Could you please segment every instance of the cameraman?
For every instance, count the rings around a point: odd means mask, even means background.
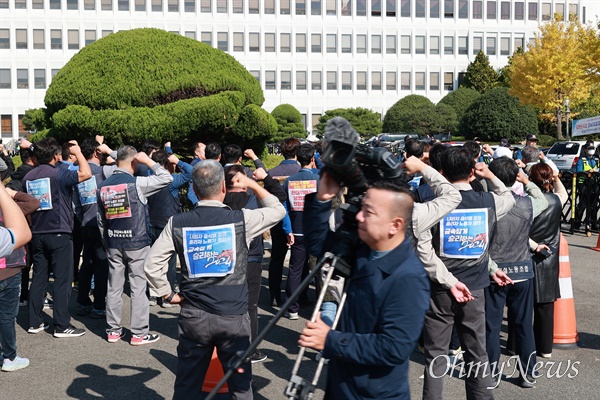
[[[410,239],[406,240],[406,229],[412,219],[413,199],[409,190],[389,181],[376,182],[367,190],[363,199],[361,211],[357,215],[358,229],[357,233],[362,242],[358,250],[353,274],[347,281],[347,300],[342,312],[337,329],[333,331],[318,317],[316,322],[308,322],[299,339],[299,345],[323,351],[323,357],[330,360],[329,374],[327,382],[326,399],[384,398],[409,398],[409,390],[407,379],[409,359],[415,343],[421,331],[425,313],[428,308],[429,284],[424,268],[414,253]],[[328,220],[331,208],[331,201],[340,190],[340,185],[326,173],[321,178],[317,194],[306,196],[304,220],[306,239],[310,253],[321,257],[327,247],[325,241],[333,239],[328,230]]]

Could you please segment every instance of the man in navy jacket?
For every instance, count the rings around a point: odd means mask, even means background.
[[[378,398],[408,399],[410,395],[408,383],[408,368],[410,355],[420,334],[426,310],[429,306],[429,282],[423,266],[414,253],[411,242],[406,234],[406,228],[412,216],[413,200],[409,190],[388,181],[372,185],[363,198],[361,211],[357,215],[358,233],[361,242],[356,258],[356,264],[347,285],[347,299],[336,330],[331,330],[319,317],[316,322],[308,322],[300,337],[299,345],[323,351],[323,357],[330,359],[326,399],[355,399]],[[331,207],[331,199],[339,192],[340,186],[325,173],[322,178],[316,195],[306,196],[304,223],[309,252],[318,256],[328,249],[332,239],[327,222]]]

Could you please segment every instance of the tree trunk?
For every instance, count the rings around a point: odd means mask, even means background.
[[[562,134],[562,109],[559,107],[558,106],[556,116],[557,114],[557,139],[560,140],[564,140],[564,138]]]

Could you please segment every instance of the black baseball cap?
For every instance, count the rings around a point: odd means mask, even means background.
[[[534,134],[529,134],[528,136],[527,134],[526,140],[531,141],[538,141],[538,139],[536,135]]]

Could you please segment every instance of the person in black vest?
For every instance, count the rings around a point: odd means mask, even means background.
[[[89,165],[92,172],[92,178],[78,184],[73,197],[76,215],[81,223],[81,238],[83,245],[82,263],[79,274],[79,283],[77,300],[78,306],[78,315],[83,316],[89,315],[93,319],[104,319],[105,315],[108,272],[108,262],[106,250],[103,246],[97,220],[97,188],[104,180],[105,175],[101,164],[102,154],[99,148],[100,144],[95,140],[88,139],[82,142],[81,150]],[[94,277],[94,298],[93,303],[89,296],[91,288],[92,277]]]
[[[108,254],[109,272],[106,307],[107,328],[107,338],[110,343],[118,342],[122,338],[121,315],[123,302],[122,295],[125,282],[125,271],[128,271],[131,302],[131,345],[141,345],[158,341],[159,335],[149,333],[149,303],[146,293],[146,281],[143,268],[144,260],[151,242],[149,219],[147,207],[147,198],[169,184],[173,179],[169,172],[153,161],[143,152],[138,153],[132,146],[123,146],[117,152],[117,169],[97,188],[98,210],[98,224]],[[138,164],[146,166],[153,174],[145,176],[132,176]]]
[[[280,201],[257,183],[240,172],[231,179],[233,187],[251,189],[260,201],[262,208],[233,210],[223,204],[226,194],[224,171],[220,164],[213,160],[204,160],[195,166],[192,174],[195,192],[200,200],[194,210],[171,217],[162,233],[151,249],[146,259],[145,269],[152,295],[163,297],[165,301],[180,304],[178,362],[175,385],[174,400],[202,398],[202,386],[215,346],[222,365],[227,366],[236,353],[245,349],[250,343],[250,320],[248,314],[248,296],[247,269],[248,247],[253,237],[260,235],[284,217],[286,211]],[[243,372],[235,373],[228,381],[229,392],[237,399],[252,399],[251,380],[251,363],[244,363]],[[178,254],[182,268],[181,293],[172,292],[167,279],[168,260],[174,253]]]
[[[43,304],[48,280],[48,269],[50,264],[54,273],[54,301],[53,316],[55,337],[75,337],[84,335],[85,330],[73,327],[70,322],[68,307],[72,288],[73,268],[73,242],[72,238],[73,220],[72,194],[74,185],[91,178],[91,170],[78,145],[74,145],[69,149],[75,156],[79,164],[79,171],[72,171],[60,166],[61,148],[54,138],[45,138],[33,144],[32,150],[39,165],[27,174],[22,181],[23,190],[41,201],[40,209],[32,215],[32,229],[33,237],[31,243],[32,250],[33,272],[29,300],[29,333],[40,333],[45,327],[42,317]]]
[[[513,326],[518,356],[526,374],[520,376],[519,383],[522,387],[531,388],[536,383],[533,368],[536,362],[533,326],[533,282],[534,274],[528,242],[529,231],[534,219],[547,208],[548,202],[539,188],[528,180],[527,176],[519,169],[515,161],[507,157],[500,157],[489,164],[490,170],[508,187],[512,187],[517,180],[525,185],[527,196],[520,196],[514,193],[515,205],[505,217],[498,221],[496,235],[490,245],[490,257],[501,271],[508,276],[512,283],[506,286],[506,280],[497,279],[497,273],[494,269],[490,286],[485,289],[486,331],[486,348],[491,366],[497,371],[500,358],[500,335],[504,312],[504,305],[508,307],[508,323]],[[496,387],[500,380],[500,372],[493,375],[493,386]]]
[[[252,238],[249,248],[248,253],[247,282],[248,280],[248,310],[251,326],[251,342],[258,336],[258,304],[260,292],[264,246],[262,234]],[[245,173],[244,166],[235,164],[225,168],[225,177],[227,192],[226,196],[223,202],[234,210],[249,209],[255,209],[259,208],[259,203],[257,198],[253,193],[249,193],[246,189],[233,186],[233,178],[238,172]],[[264,169],[258,168],[254,173],[253,178],[258,181],[263,181],[265,189],[270,193],[276,196],[281,202],[285,201],[286,197],[285,193],[279,182],[268,175]],[[251,357],[251,362],[254,363],[263,361],[268,357],[258,349]]]
[[[1,370],[8,372],[18,370],[29,366],[29,359],[17,356],[15,323],[19,307],[19,296],[21,281],[20,273],[25,263],[25,256],[24,245],[30,240],[32,235],[25,217],[19,206],[12,200],[4,185],[0,184],[0,258],[0,297],[0,357],[2,361]],[[29,210],[34,211],[40,203],[32,198],[35,208]],[[24,192],[19,195],[27,196]]]
[[[163,188],[158,192],[148,198],[148,207],[150,219],[151,233],[152,243],[154,243],[164,228],[169,218],[183,211],[179,198],[179,188],[191,181],[192,166],[180,160],[173,154],[169,154],[164,150],[158,150],[152,154],[152,159],[171,173],[173,180],[168,186]],[[169,262],[169,269],[168,278],[173,291],[179,291],[176,274],[176,258],[172,257]],[[183,173],[174,174],[176,166],[180,168]],[[169,303],[162,302],[161,307],[172,307]]]
[[[453,325],[457,323],[458,332],[466,363],[480,363],[487,366],[488,357],[485,346],[485,303],[484,288],[489,286],[488,266],[489,256],[489,243],[495,235],[497,219],[507,214],[515,202],[509,189],[491,173],[484,163],[476,164],[470,151],[463,148],[454,147],[447,150],[442,157],[442,169],[445,176],[460,192],[462,199],[457,208],[441,220],[432,230],[432,243],[435,254],[421,258],[430,277],[443,276],[438,270],[445,270],[451,274],[451,283],[446,286],[437,281],[432,280],[430,307],[426,315],[423,333],[426,363],[423,399],[439,399],[443,397],[443,381],[447,367],[447,354]],[[489,369],[483,368],[470,373],[465,380],[467,398],[493,399],[493,393],[489,388],[492,382]],[[469,183],[474,173],[489,180],[489,187],[501,195],[473,191]]]
[[[537,356],[550,359],[552,352],[554,325],[554,302],[560,297],[559,276],[559,254],[561,219],[562,208],[568,198],[566,190],[559,177],[557,172],[544,163],[538,163],[531,167],[529,179],[541,189],[548,202],[548,206],[539,216],[535,218],[529,234],[530,240],[530,248],[534,253],[532,258],[534,266],[535,277],[534,282],[534,331]],[[540,252],[544,250],[550,250],[551,254],[547,257]]]

